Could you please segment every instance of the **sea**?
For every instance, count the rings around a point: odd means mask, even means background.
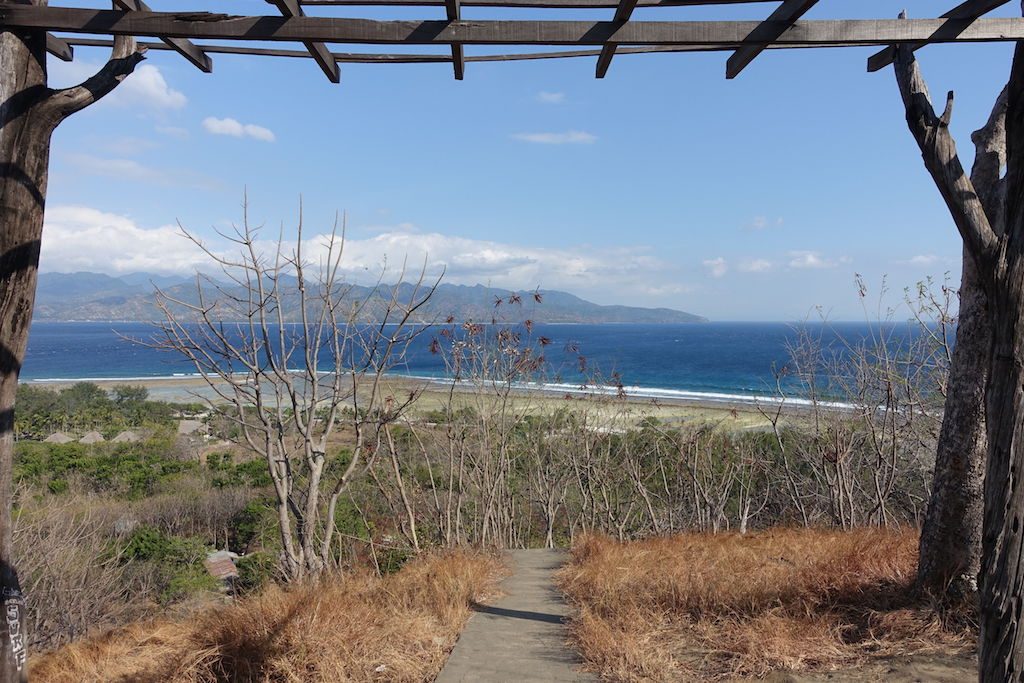
[[[712,322],[688,324],[535,324],[529,336],[535,341],[545,338],[543,352],[548,364],[543,379],[528,387],[562,393],[595,390],[594,376],[602,377],[605,391],[621,388],[630,396],[660,399],[709,402],[743,402],[778,397],[778,376],[790,398],[799,400],[800,388],[785,371],[791,361],[791,350],[803,333],[840,352],[861,341],[884,336],[891,344],[903,344],[921,332],[918,325],[907,323],[858,323]],[[73,380],[144,380],[195,375],[196,369],[175,353],[146,346],[158,331],[152,324],[133,322],[37,322],[32,325],[27,354],[21,374],[23,382],[65,382]],[[400,374],[436,380],[446,378],[447,370],[443,354],[431,353],[431,339],[441,339],[436,330],[428,330],[411,343],[401,364],[391,370]],[[585,368],[581,368],[580,357],[585,358]]]

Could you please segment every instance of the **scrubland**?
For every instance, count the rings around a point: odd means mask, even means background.
[[[622,543],[596,534],[581,539],[572,550],[571,560],[559,575],[559,583],[577,612],[571,626],[572,639],[591,669],[609,680],[721,680],[763,676],[776,671],[815,673],[861,670],[866,681],[873,666],[891,664],[907,657],[936,656],[961,660],[969,677],[976,632],[970,610],[941,612],[914,592],[918,535],[915,529],[859,529],[847,531],[816,529],[773,529],[747,534],[684,534]]]
[[[503,568],[496,554],[466,550],[427,554],[410,562],[396,573],[382,577],[365,572],[323,576],[318,582],[289,587],[272,586],[235,602],[200,608],[177,618],[162,618],[143,621],[80,640],[32,661],[32,679],[44,683],[78,683],[82,681],[118,681],[186,683],[221,681],[271,682],[300,681],[431,681],[439,670],[470,612],[470,604],[492,592]]]

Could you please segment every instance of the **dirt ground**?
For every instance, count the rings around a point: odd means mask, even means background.
[[[824,673],[806,674],[793,674],[785,672],[776,672],[768,676],[765,680],[771,683],[864,683],[870,682],[903,683],[965,683],[977,680],[977,663],[975,657],[914,656],[916,657],[899,658],[859,668]]]

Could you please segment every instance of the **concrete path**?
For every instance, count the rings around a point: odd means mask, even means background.
[[[596,681],[596,678],[577,672],[581,660],[566,644],[567,634],[563,621],[568,613],[566,604],[553,585],[552,574],[564,562],[564,553],[552,550],[522,550],[509,552],[513,573],[501,586],[505,596],[491,605],[479,605],[468,622],[446,664],[436,681],[442,683],[505,681]]]

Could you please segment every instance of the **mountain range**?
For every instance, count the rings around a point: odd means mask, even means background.
[[[648,308],[614,305],[599,305],[565,292],[543,290],[540,303],[535,300],[533,291],[513,291],[479,285],[472,286],[441,283],[427,303],[417,311],[418,321],[432,321],[452,316],[461,321],[487,322],[496,317],[511,322],[527,318],[539,323],[688,323],[707,322],[702,316],[667,308]],[[39,276],[34,317],[38,321],[149,321],[163,318],[155,304],[154,285],[174,299],[191,302],[197,301],[195,278],[137,273],[116,276],[87,272],[70,273],[43,273]],[[353,284],[345,296],[354,301],[370,300],[371,305],[365,306],[367,317],[382,309],[387,298],[395,294],[399,301],[407,300],[413,292],[413,285],[403,283],[395,286],[366,287]]]

